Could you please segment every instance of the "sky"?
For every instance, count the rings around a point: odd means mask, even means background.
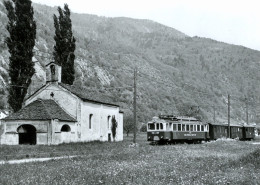
[[[80,0],[32,0],[32,2],[53,6],[62,6],[67,3],[72,12],[92,14],[109,17],[128,17],[142,19],[147,19],[155,21],[176,29],[190,36],[196,36],[209,38],[220,41],[232,44],[241,45],[260,51],[260,0],[159,0]]]

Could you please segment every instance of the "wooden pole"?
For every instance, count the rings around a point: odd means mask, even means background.
[[[213,106],[214,112],[213,118],[214,124],[216,121],[215,113],[216,109],[215,111],[215,106]]]
[[[134,110],[134,134],[133,143],[136,143],[136,121],[137,123],[136,114],[136,93],[137,95],[136,88],[137,74],[137,69],[135,66],[134,73],[134,100],[133,104]]]
[[[246,120],[247,126],[249,124],[248,113],[248,103],[247,98],[245,98],[246,106]]]
[[[228,138],[230,138],[231,137],[230,132],[230,96],[228,93]]]

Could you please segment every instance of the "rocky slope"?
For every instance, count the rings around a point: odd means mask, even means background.
[[[260,52],[243,47],[228,44],[204,38],[190,37],[174,29],[149,20],[140,20],[122,17],[116,18],[110,18],[84,14],[72,14],[73,31],[77,40],[76,59],[75,67],[76,71],[76,79],[74,86],[82,91],[120,105],[127,115],[132,113],[132,94],[133,76],[133,67],[138,66],[138,120],[145,122],[155,115],[160,114],[192,115],[209,121],[213,120],[214,108],[218,122],[227,122],[227,95],[231,94],[231,116],[233,122],[245,122],[245,95],[249,100],[250,121],[258,123],[259,101],[259,84],[260,76],[258,72]],[[37,72],[34,77],[31,92],[44,84],[44,65],[52,59],[54,29],[52,15],[58,12],[53,8],[33,3],[37,24],[37,43],[35,47],[35,67]],[[7,48],[3,41],[8,32],[4,29],[7,22],[4,8],[0,2],[0,82],[2,100],[6,96],[5,86],[8,80],[8,53]],[[1,101],[0,106],[6,105],[6,101]],[[119,89],[116,87],[126,87]]]

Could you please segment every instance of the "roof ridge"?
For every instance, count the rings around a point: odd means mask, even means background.
[[[48,115],[49,115],[50,119],[52,119],[52,117],[50,113],[47,108],[42,99],[39,99],[39,100],[42,104],[44,108]]]
[[[33,93],[24,99],[24,103],[26,101],[36,94],[45,87],[48,87],[46,86],[50,84],[51,83],[46,83],[43,85]]]

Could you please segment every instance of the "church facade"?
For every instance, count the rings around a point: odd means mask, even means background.
[[[71,87],[71,86],[61,83],[61,67],[53,62],[46,65],[46,84],[25,100],[23,108],[17,112],[12,114],[1,120],[0,133],[0,144],[14,145],[19,144],[55,144],[75,142],[102,141],[123,141],[123,112],[121,112],[118,105],[100,101],[88,97],[87,94],[81,94]],[[116,134],[113,139],[111,127],[114,122],[116,125]]]

